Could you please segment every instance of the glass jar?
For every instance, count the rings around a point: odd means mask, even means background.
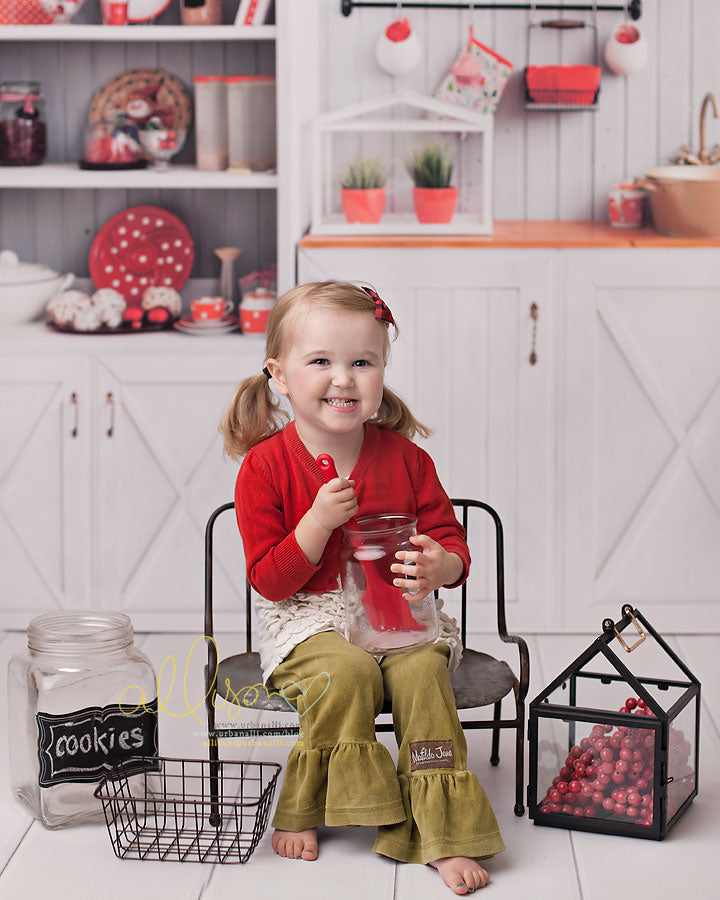
[[[131,756],[158,756],[156,676],[148,658],[134,646],[131,620],[124,613],[92,611],[58,611],[39,615],[28,626],[28,648],[12,657],[8,670],[8,703],[11,785],[16,796],[26,803],[48,829],[103,820],[102,804],[92,795],[99,781],[113,766]]]
[[[228,163],[228,139],[226,85],[224,76],[208,76],[194,77],[195,101],[194,105],[196,152],[196,164],[198,169],[207,170],[224,170]]]
[[[341,553],[341,577],[346,609],[346,638],[355,645],[370,652],[387,653],[408,651],[435,640],[438,634],[438,621],[435,599],[432,594],[419,601],[403,599],[404,590],[394,586],[393,581],[397,576],[389,567],[398,561],[395,555],[397,551],[418,549],[409,540],[416,532],[417,518],[407,515],[383,514],[361,517],[351,522],[352,527],[344,526]]]
[[[202,26],[205,25],[221,25],[223,22],[223,7],[222,0],[182,0],[181,9],[181,24],[186,25]]]
[[[274,171],[276,167],[276,119],[275,76],[226,76],[229,170],[241,173]]]
[[[39,82],[32,81],[0,82],[0,165],[39,165],[46,157],[46,126],[44,116],[44,103]]]

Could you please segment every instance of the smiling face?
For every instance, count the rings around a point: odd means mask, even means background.
[[[382,400],[386,339],[385,327],[369,312],[335,311],[323,308],[305,309],[298,310],[293,326],[291,347],[281,359],[266,360],[278,392],[288,397],[294,412],[298,434],[311,452],[322,452],[330,443],[362,441],[363,424],[375,414]]]

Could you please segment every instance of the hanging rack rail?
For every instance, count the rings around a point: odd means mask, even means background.
[[[373,7],[392,7],[438,9],[455,9],[526,10],[551,11],[604,11],[627,12],[631,19],[636,20],[641,17],[642,7],[642,0],[631,0],[627,3],[617,4],[577,4],[527,3],[523,4],[458,2],[453,3],[415,2],[399,2],[391,0],[341,0],[341,11],[344,16],[349,16],[354,8]]]

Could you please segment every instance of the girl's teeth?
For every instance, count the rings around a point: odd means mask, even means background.
[[[348,406],[352,405],[355,401],[351,400],[327,399],[327,401],[330,405],[339,406]]]

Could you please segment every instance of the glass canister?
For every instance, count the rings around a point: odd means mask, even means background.
[[[407,515],[383,514],[360,517],[343,527],[343,542],[341,552],[341,577],[346,609],[346,638],[355,645],[370,652],[387,653],[408,651],[435,640],[438,634],[438,621],[435,600],[432,594],[419,601],[403,599],[403,590],[392,585],[396,576],[389,567],[397,561],[396,551],[417,549],[408,538],[416,533],[417,518]]]
[[[37,165],[43,162],[46,155],[46,124],[44,118],[44,103],[39,82],[33,81],[0,82],[0,165]]]
[[[227,90],[224,76],[195,76],[194,81],[195,101],[194,105],[196,150],[196,164],[198,169],[207,170],[225,170],[228,164]]]
[[[98,783],[113,766],[131,756],[158,756],[157,679],[149,660],[134,644],[131,619],[121,612],[87,611],[53,611],[34,618],[28,628],[28,649],[12,657],[8,669],[8,704],[11,783],[15,795],[26,803],[48,829],[103,820],[102,804],[92,795]]]
[[[226,77],[227,89],[227,105],[229,170],[241,173],[273,171],[276,167],[276,123],[275,76],[230,76]]]

